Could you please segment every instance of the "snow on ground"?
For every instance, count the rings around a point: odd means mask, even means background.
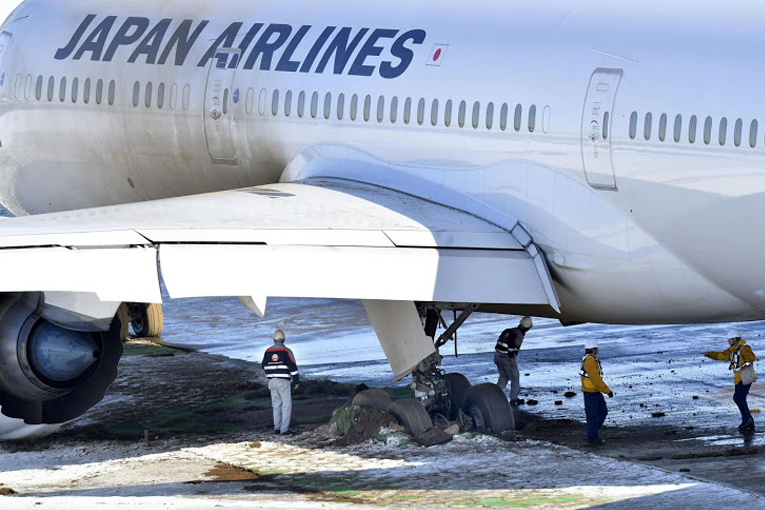
[[[539,441],[508,441],[485,435],[463,434],[447,445],[426,448],[407,442],[403,436],[393,434],[379,442],[369,442],[345,448],[334,447],[326,426],[297,436],[276,439],[272,436],[232,435],[211,442],[200,437],[198,445],[168,440],[147,445],[102,441],[52,446],[44,451],[0,453],[0,489],[11,488],[20,494],[0,497],[0,507],[4,510],[47,508],[86,510],[99,508],[319,508],[349,504],[353,508],[431,508],[460,507],[587,508],[594,507],[672,509],[765,508],[765,500],[759,496],[629,462],[606,458]],[[251,480],[223,481],[210,474],[212,469],[223,464],[245,468],[256,474]]]

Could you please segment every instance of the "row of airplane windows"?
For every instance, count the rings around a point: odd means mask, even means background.
[[[713,118],[708,115],[704,121],[702,133],[703,144],[709,145],[713,139],[714,132],[716,129],[717,143],[721,146],[725,146],[728,141],[728,131],[729,123],[727,117],[721,117],[715,129]],[[733,144],[737,147],[741,146],[744,135],[744,119],[738,118],[733,125]],[[689,143],[694,144],[697,140],[699,118],[694,114],[689,120],[687,128],[687,138]],[[658,139],[663,142],[667,139],[669,118],[666,113],[662,113],[659,118],[658,125]],[[653,114],[649,112],[643,118],[643,138],[647,141],[651,140],[653,133]],[[680,142],[683,136],[682,132],[684,127],[683,116],[678,114],[674,119],[672,138],[676,142]],[[757,144],[758,130],[758,120],[752,120],[749,125],[748,141],[751,148],[755,148]],[[629,138],[634,140],[637,136],[639,116],[637,112],[632,112],[630,119],[629,132]]]
[[[101,79],[95,81],[88,78],[82,81],[76,77],[69,82],[66,77],[61,77],[58,81],[52,76],[46,80],[44,76],[38,76],[35,84],[32,75],[27,75],[25,80],[22,75],[18,73],[14,93],[16,99],[30,100],[33,96],[34,87],[34,98],[39,101],[46,99],[51,102],[57,99],[62,103],[69,100],[73,103],[80,101],[88,105],[92,99],[97,104],[102,104],[105,98],[108,105],[115,105],[117,82],[113,79],[107,83]],[[156,99],[158,108],[164,108],[167,99],[167,104],[172,110],[178,107],[179,89],[178,84],[172,84],[167,91],[165,83],[159,83]],[[186,84],[181,91],[181,106],[184,111],[188,110],[190,101],[190,85]],[[153,99],[152,84],[148,83],[145,90],[146,106],[151,107]],[[134,106],[138,106],[135,101],[140,91],[136,89],[134,93]],[[139,87],[138,82],[135,87]]]
[[[500,107],[489,101],[483,108],[479,100],[470,104],[464,100],[457,103],[448,99],[441,110],[439,99],[434,99],[429,102],[422,97],[416,102],[410,97],[401,100],[396,95],[389,99],[382,95],[374,98],[370,95],[361,96],[353,93],[349,98],[343,92],[335,96],[330,92],[324,93],[323,97],[317,92],[308,93],[303,90],[295,94],[292,90],[288,90],[282,95],[278,89],[271,92],[270,113],[273,117],[283,114],[286,118],[295,115],[300,118],[308,115],[312,118],[322,117],[327,120],[333,117],[341,121],[347,116],[352,122],[360,118],[368,123],[373,117],[380,123],[387,121],[394,124],[399,122],[399,114],[404,124],[410,124],[415,120],[419,126],[428,122],[433,126],[438,126],[441,121],[448,128],[455,122],[461,128],[470,123],[475,130],[482,126],[489,130],[494,129],[497,122],[500,130],[508,130],[511,119],[513,129],[518,132],[525,128],[532,133],[538,130],[538,110],[536,105],[530,105],[524,118],[524,107],[520,104],[515,105],[511,114],[511,106],[504,102]],[[259,94],[257,108],[260,115],[267,114],[268,92],[263,88]],[[252,114],[255,107],[255,90],[249,89],[246,94],[245,107],[246,114]],[[541,130],[545,133],[549,132],[550,118],[550,107],[546,106],[541,113]],[[226,89],[223,100],[223,113],[227,113],[228,93]]]

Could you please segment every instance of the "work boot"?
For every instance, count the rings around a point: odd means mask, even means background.
[[[740,430],[746,431],[753,430],[755,429],[755,425],[754,421],[751,417],[749,420],[740,427]]]
[[[597,438],[595,441],[591,442],[588,441],[588,446],[597,446],[601,445],[605,443],[605,440],[601,438]]]
[[[281,433],[281,435],[285,435],[290,436],[295,434],[290,430],[288,430],[286,431]]]
[[[280,430],[278,429],[274,429],[274,433],[275,435],[279,435],[280,434]]]

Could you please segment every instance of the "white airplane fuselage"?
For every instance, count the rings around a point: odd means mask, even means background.
[[[635,7],[594,0],[571,7],[564,1],[526,2],[504,6],[487,0],[458,6],[400,2],[361,5],[351,2],[136,1],[120,6],[101,0],[28,0],[2,25],[0,64],[0,202],[20,216],[188,195],[310,177],[324,170],[295,163],[314,156],[343,154],[343,165],[326,171],[426,197],[443,188],[465,197],[465,203],[445,203],[480,216],[485,209],[520,221],[543,250],[560,296],[562,320],[624,323],[705,322],[765,319],[765,238],[761,218],[765,212],[765,111],[758,98],[765,74],[757,63],[764,38],[764,6],[648,2]],[[364,173],[358,169],[371,158],[390,171]]]

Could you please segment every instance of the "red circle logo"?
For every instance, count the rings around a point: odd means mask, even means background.
[[[433,60],[434,62],[438,61],[442,53],[442,49],[439,48],[434,54],[433,56]]]
[[[277,354],[273,354],[271,358],[273,362],[277,362],[279,360],[279,356]]]

